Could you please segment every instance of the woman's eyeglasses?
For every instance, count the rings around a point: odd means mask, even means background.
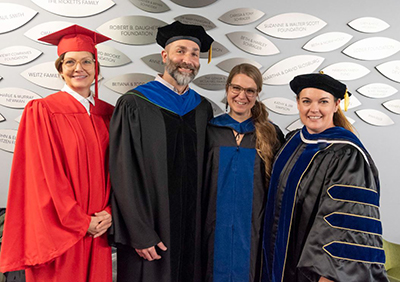
[[[64,66],[69,69],[75,69],[78,63],[80,64],[82,68],[86,69],[90,69],[95,64],[95,60],[93,59],[85,58],[87,59],[78,60],[70,59],[64,60],[62,61],[63,65]]]
[[[232,93],[236,95],[239,95],[243,90],[245,94],[248,98],[254,98],[258,93],[258,91],[256,89],[252,88],[246,88],[242,87],[239,85],[233,84],[229,84],[229,88]]]

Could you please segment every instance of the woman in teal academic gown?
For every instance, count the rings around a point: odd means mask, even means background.
[[[283,135],[279,128],[270,122],[265,105],[257,99],[262,87],[262,75],[256,67],[248,64],[242,64],[234,67],[229,74],[226,85],[227,104],[230,109],[229,113],[221,115],[211,120],[207,129],[207,158],[204,197],[204,223],[203,252],[205,281],[223,282],[228,281],[260,281],[262,258],[262,231],[263,217],[270,173],[274,155],[283,140]]]

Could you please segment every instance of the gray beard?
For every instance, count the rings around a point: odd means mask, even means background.
[[[191,73],[183,73],[179,72],[178,67],[182,66],[181,65],[172,63],[169,59],[168,57],[166,63],[166,68],[167,72],[171,75],[171,77],[175,79],[175,80],[179,86],[183,86],[187,85],[194,79],[197,74],[199,69],[194,67],[189,67],[194,71]],[[181,64],[185,67],[188,67],[184,64]]]

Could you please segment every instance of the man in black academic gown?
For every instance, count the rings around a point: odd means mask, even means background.
[[[200,52],[206,52],[210,50],[213,40],[201,26],[183,24],[178,21],[158,29],[157,43],[165,48],[161,54],[166,70],[153,81],[133,89],[118,100],[110,125],[110,170],[113,193],[112,202],[113,227],[110,236],[111,243],[117,246],[117,273],[118,281],[188,282],[201,280],[200,246],[201,194],[203,161],[206,125],[212,117],[212,109],[210,103],[188,86],[198,72]]]

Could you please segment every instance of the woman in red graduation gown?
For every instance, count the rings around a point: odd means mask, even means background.
[[[97,80],[98,68],[95,44],[108,40],[109,38],[75,25],[39,39],[58,46],[58,57],[56,67],[65,82],[65,86],[61,91],[41,99],[31,101],[25,108],[19,128],[12,169],[3,240],[0,258],[0,271],[4,272],[25,269],[27,282],[37,281],[44,282],[88,281],[93,282],[112,281],[111,250],[107,243],[106,231],[111,226],[111,219],[109,202],[110,184],[108,170],[108,129],[113,107],[97,98]],[[90,86],[96,77],[96,94],[91,93]]]

